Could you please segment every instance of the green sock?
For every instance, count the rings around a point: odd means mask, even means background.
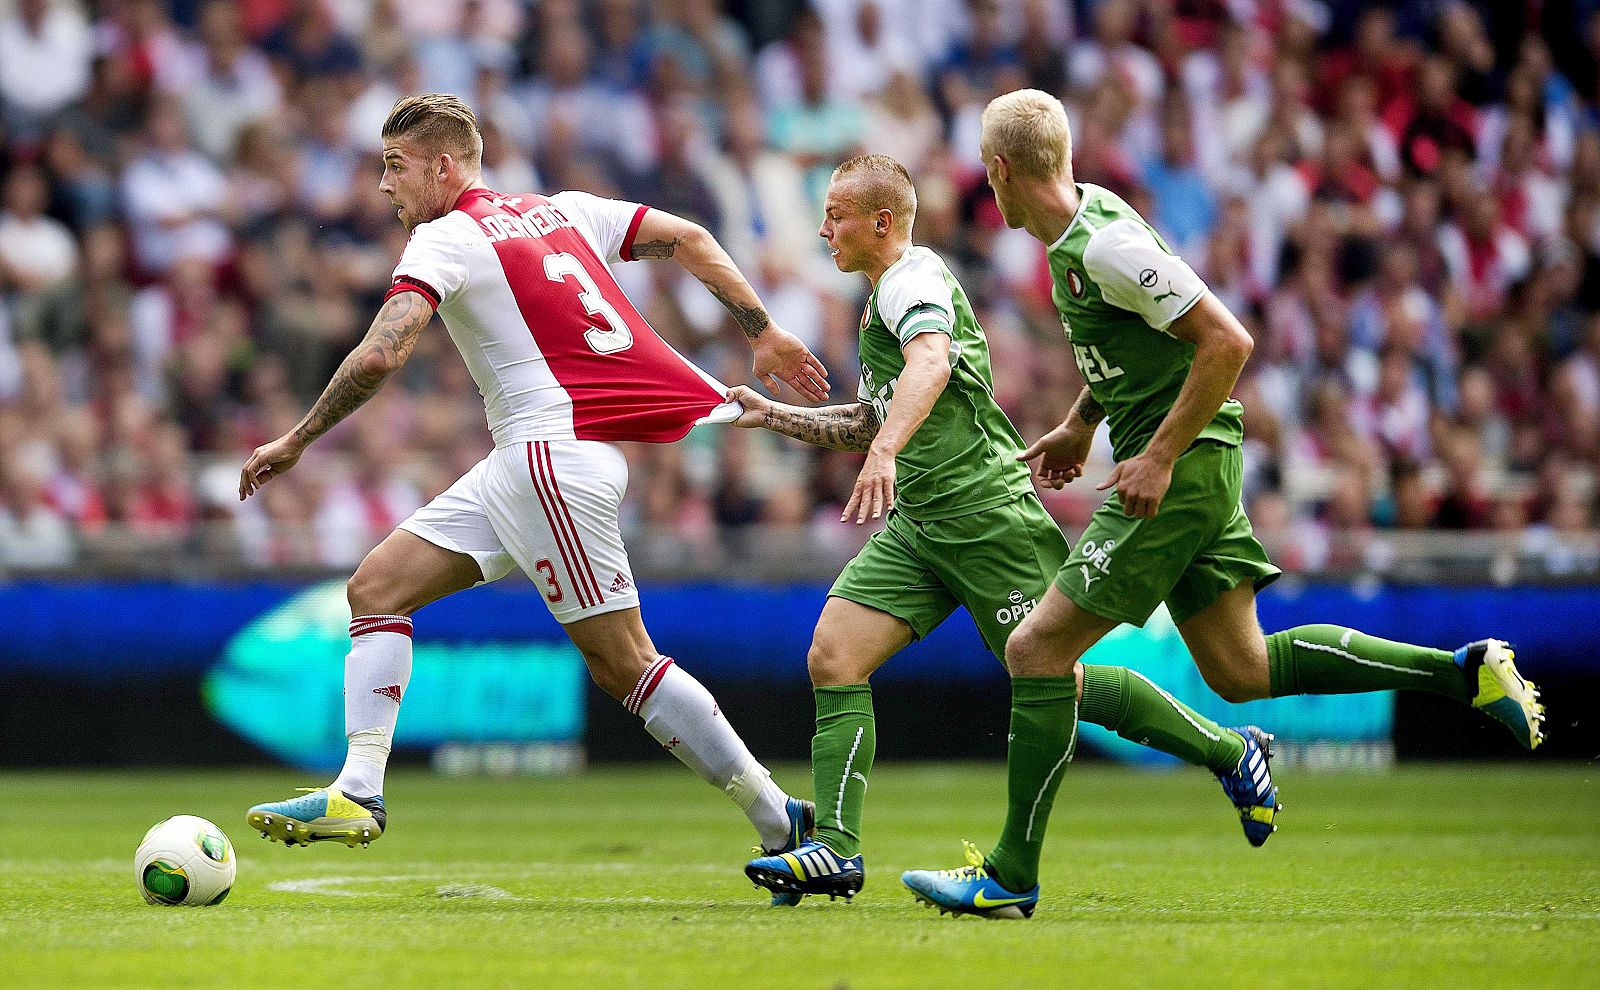
[[[1036,885],[1046,826],[1065,763],[1070,760],[1076,739],[1077,706],[1075,677],[1014,677],[1008,760],[1008,813],[1000,839],[985,860],[1000,885],[1022,894]]]
[[[1271,695],[1275,697],[1297,694],[1335,694],[1415,688],[1470,702],[1477,692],[1475,682],[1455,664],[1452,652],[1383,640],[1340,626],[1317,623],[1267,635]]]
[[[1240,736],[1191,709],[1141,675],[1126,668],[1085,664],[1079,719],[1111,729],[1124,739],[1167,753],[1219,773],[1235,770],[1244,754],[1244,741]]]
[[[875,723],[871,686],[866,684],[814,688],[816,711],[816,730],[812,745],[813,776],[816,805],[816,838],[841,857],[853,857],[859,852],[866,791],[875,753]]]

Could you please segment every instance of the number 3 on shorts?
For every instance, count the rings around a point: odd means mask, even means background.
[[[547,558],[538,560],[535,565],[535,570],[545,577],[547,585],[545,596],[549,602],[553,604],[559,603],[563,600],[564,595],[558,581],[551,561]]]
[[[584,338],[589,347],[597,353],[604,355],[627,350],[634,343],[631,329],[617,311],[605,298],[589,273],[575,256],[564,252],[545,256],[544,267],[547,278],[552,281],[563,282],[570,277],[576,282],[580,301],[589,315],[603,317],[611,329],[607,330],[595,327],[585,331]]]

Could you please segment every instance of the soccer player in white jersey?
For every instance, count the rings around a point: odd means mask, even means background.
[[[360,563],[347,588],[353,617],[345,684],[348,760],[332,784],[293,799],[255,806],[246,815],[251,827],[289,844],[328,840],[365,845],[384,830],[383,773],[412,666],[412,613],[433,601],[521,568],[534,582],[602,689],[640,716],[652,737],[706,780],[725,791],[751,820],[765,849],[791,849],[812,828],[812,803],[787,797],[750,753],[700,682],[657,650],[645,628],[617,517],[627,482],[627,463],[614,441],[674,442],[698,422],[733,420],[741,410],[724,399],[728,388],[691,364],[658,337],[615,283],[607,264],[642,258],[673,258],[731,311],[753,347],[755,376],[775,386],[780,379],[815,400],[827,396],[826,371],[799,340],[771,323],[754,291],[710,233],[690,221],[660,211],[576,192],[504,196],[483,186],[480,137],[472,110],[456,97],[436,94],[401,99],[384,124],[382,190],[411,234],[384,303],[362,343],[346,358],[314,407],[291,432],[256,449],[241,470],[241,500],[293,467],[311,443],[368,399],[405,361],[437,310],[483,394],[495,449],[444,493],[407,519]]]

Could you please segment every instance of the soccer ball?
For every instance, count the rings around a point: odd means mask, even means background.
[[[139,888],[147,903],[162,905],[205,906],[220,903],[230,891],[236,877],[237,863],[231,842],[215,824],[198,817],[180,814],[158,823],[147,832],[135,855],[135,872]]]

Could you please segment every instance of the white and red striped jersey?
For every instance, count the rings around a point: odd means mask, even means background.
[[[606,262],[630,261],[633,240],[648,207],[571,191],[546,197],[534,194],[506,196],[478,187],[464,192],[448,214],[416,227],[395,270],[390,295],[415,290],[433,303],[484,397],[488,424],[497,447],[524,441],[562,439],[669,442],[682,438],[697,421],[730,421],[738,407],[724,402],[726,387],[688,361],[655,333],[615,282]]]

